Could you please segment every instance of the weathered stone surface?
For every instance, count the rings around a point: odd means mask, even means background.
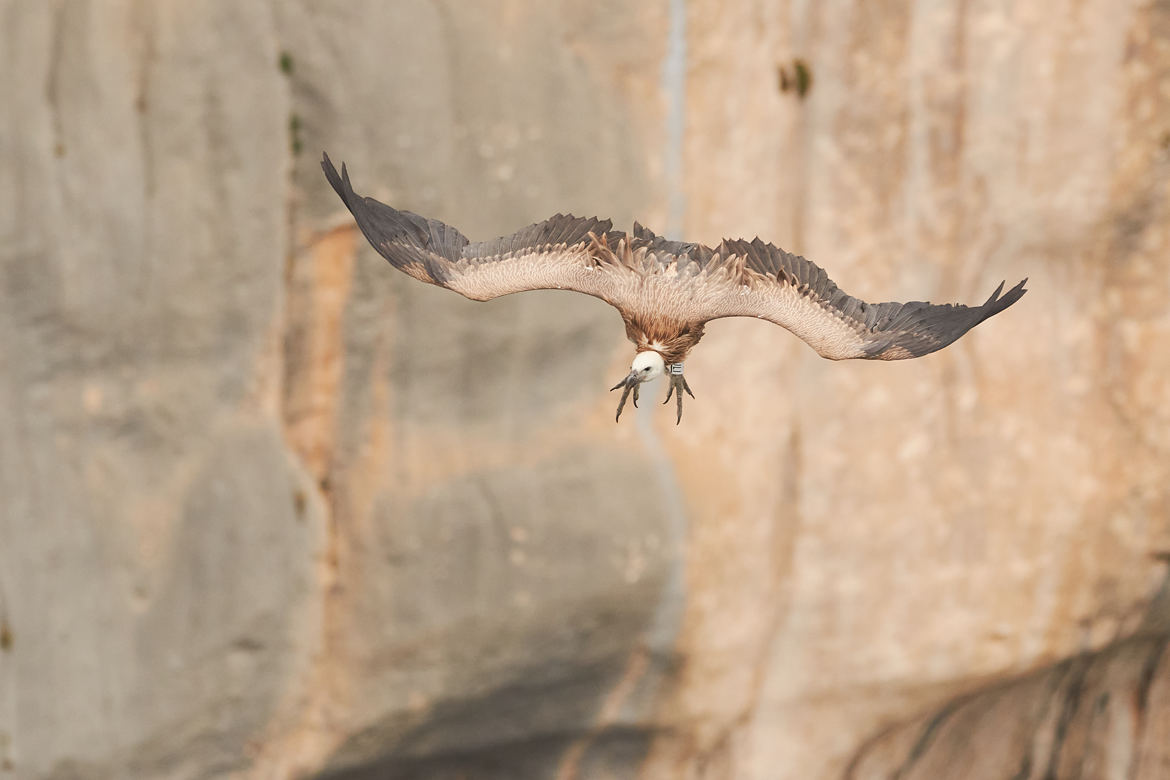
[[[1156,635],[1143,634],[1095,653],[1073,657],[1046,671],[949,703],[935,713],[882,734],[865,746],[845,772],[848,778],[931,778],[957,776],[978,780],[982,778],[1138,778],[1142,780],[1165,777],[1170,770],[1170,665],[1166,650],[1170,638],[1165,633],[1168,603],[1163,604],[1163,624]]]
[[[909,777],[965,761],[990,776],[1011,776],[994,756],[1094,778],[1119,761],[1155,778],[1166,757],[1166,624],[1150,618],[1170,542],[1170,112],[1170,7],[1158,2],[879,4],[856,2],[512,2],[49,3],[0,1],[0,337],[0,777],[814,778],[887,776],[914,756]],[[697,396],[682,427],[653,403],[614,427],[608,388],[630,358],[618,316],[598,300],[541,292],[478,305],[391,272],[360,237],[318,171],[320,149],[349,164],[358,189],[488,238],[563,210],[643,223],[703,241],[758,234],[821,262],[848,291],[867,298],[981,299],[1002,279],[1032,278],[1023,302],[940,354],[899,364],[826,363],[782,330],[757,322],[717,321],[687,366]],[[777,71],[799,57],[813,76],[806,96],[779,89]]]
[[[288,92],[272,64],[278,52],[267,13],[261,7],[157,8],[111,4],[17,2],[2,7],[4,117],[0,124],[3,159],[0,254],[0,615],[12,637],[0,656],[0,775],[7,777],[191,777],[250,765],[249,743],[281,716],[280,703],[296,686],[317,632],[319,594],[314,562],[323,538],[324,508],[285,442],[273,400],[286,242],[286,151],[269,139],[284,135]]]

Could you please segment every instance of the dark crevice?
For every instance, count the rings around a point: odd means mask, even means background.
[[[14,640],[14,636],[10,621],[7,602],[6,591],[2,577],[0,577],[0,651],[8,651],[12,649]]]
[[[49,68],[46,78],[45,95],[49,110],[49,116],[52,129],[53,152],[56,157],[61,157],[65,154],[64,131],[62,123],[60,97],[60,76],[61,64],[64,54],[65,18],[66,9],[64,2],[58,2],[53,7],[49,48]]]
[[[903,777],[923,755],[936,738],[940,729],[959,707],[959,701],[953,701],[933,716],[926,724],[904,761],[892,775],[893,780],[898,780]]]
[[[331,488],[336,456],[335,447],[331,447],[319,472],[299,448],[291,433],[294,421],[290,406],[291,388],[311,373],[297,363],[296,337],[294,330],[298,323],[298,314],[293,308],[296,295],[298,256],[309,254],[313,243],[326,237],[325,231],[311,233],[305,244],[298,243],[298,237],[307,234],[298,223],[301,219],[297,178],[297,149],[293,143],[283,143],[284,216],[280,244],[283,253],[282,284],[272,348],[276,352],[274,388],[276,421],[286,450],[305,478],[293,487],[293,503],[299,519],[308,505],[315,504],[321,516],[322,533],[321,550],[324,572],[313,584],[320,607],[318,630],[320,652],[314,653],[304,666],[296,683],[304,693],[304,710],[283,733],[278,732],[270,743],[280,747],[309,724],[315,724],[334,704],[337,692],[330,683],[327,670],[333,659],[338,610],[334,596],[338,591],[339,551],[341,546],[336,497]],[[273,54],[271,68],[285,99],[279,107],[289,118],[294,117],[298,84],[294,58],[282,39],[279,0],[273,0],[267,7]],[[302,758],[312,763],[324,760],[311,749]]]
[[[155,5],[147,0],[138,0],[133,7],[131,20],[137,39],[137,58],[134,64],[134,110],[136,114],[135,124],[139,142],[138,146],[143,168],[144,196],[148,204],[155,194],[157,185],[154,164],[153,142],[150,123],[148,117],[151,109],[150,96],[153,69],[157,58],[155,26]]]
[[[293,365],[296,356],[291,354],[290,333],[295,316],[289,310],[295,278],[295,272],[299,247],[297,241],[298,232],[297,161],[297,150],[291,142],[286,148],[284,176],[286,181],[283,278],[285,290],[283,298],[278,348],[281,354],[278,389],[279,413],[286,435],[286,444],[293,455],[297,457],[306,473],[314,477],[313,484],[327,513],[327,529],[331,549],[336,530],[333,520],[335,515],[330,476],[333,470],[334,453],[328,453],[320,473],[316,473],[312,466],[300,454],[294,442],[287,438],[288,427],[296,421],[291,419],[288,407],[289,389],[297,380],[297,373],[303,373],[302,369]],[[277,55],[272,64],[273,69],[279,74],[286,93],[285,107],[290,118],[295,118],[296,73],[294,57],[279,39],[279,23],[273,7],[271,22]],[[314,234],[309,243],[321,238],[323,234]]]
[[[1150,693],[1157,671],[1165,654],[1170,637],[1162,636],[1154,642],[1144,662],[1134,695],[1135,717],[1134,739],[1135,749],[1126,775],[1130,778],[1137,778],[1140,765],[1140,747],[1143,742],[1142,738],[1146,728]]]
[[[1139,716],[1144,716],[1147,710],[1150,691],[1159,665],[1164,656],[1167,645],[1170,641],[1170,637],[1161,637],[1155,643],[1143,666],[1136,692],[1136,705]]]
[[[1063,703],[1055,731],[1047,765],[1043,776],[1044,780],[1060,780],[1057,773],[1060,762],[1060,755],[1073,720],[1079,709],[1081,700],[1085,691],[1085,679],[1090,668],[1089,658],[1080,657],[1071,661],[1070,672],[1063,698]]]

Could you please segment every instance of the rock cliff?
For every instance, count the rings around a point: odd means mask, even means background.
[[[1170,524],[1170,5],[1159,0],[914,3],[670,0],[631,6],[616,0],[174,3],[0,1],[0,492],[0,778],[727,778],[938,777],[962,765],[971,777],[1164,776],[1170,731],[1164,587]],[[609,388],[631,356],[618,315],[597,300],[549,291],[476,304],[395,273],[366,245],[317,168],[320,150],[348,163],[358,189],[486,239],[565,210],[709,241],[756,234],[817,261],[849,292],[870,300],[982,300],[1001,279],[1032,278],[1027,298],[941,353],[897,364],[828,363],[781,329],[746,320],[714,322],[687,367],[696,396],[681,427],[652,402],[615,427]]]

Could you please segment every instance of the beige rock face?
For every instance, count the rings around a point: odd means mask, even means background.
[[[975,777],[1162,777],[1169,737],[1165,607],[1150,604],[1164,581],[1170,522],[1170,6],[1157,2],[891,4],[858,2],[513,2],[0,3],[0,414],[0,778],[723,778],[938,777],[961,765]],[[549,291],[476,304],[394,273],[359,236],[316,165],[320,149],[348,163],[357,189],[487,238],[562,211],[607,216],[706,241],[757,234],[818,261],[851,293],[870,299],[982,300],[1002,279],[1032,278],[1023,301],[940,354],[898,364],[828,363],[773,325],[716,321],[687,366],[696,395],[681,426],[652,402],[615,427],[608,388],[632,356],[617,315],[600,301]],[[812,77],[804,97],[779,83],[799,58]]]

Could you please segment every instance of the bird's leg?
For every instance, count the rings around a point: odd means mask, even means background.
[[[611,388],[611,392],[620,388],[624,388],[619,402],[615,418],[615,422],[620,420],[620,416],[629,395],[633,390],[634,404],[637,407],[639,379],[636,372],[631,371],[629,375]]]
[[[694,398],[693,394],[683,375],[683,364],[679,363],[669,365],[667,369],[669,373],[669,385],[668,394],[663,404],[668,403],[672,395],[677,396],[677,416],[676,425],[681,423],[683,400],[683,392]]]

